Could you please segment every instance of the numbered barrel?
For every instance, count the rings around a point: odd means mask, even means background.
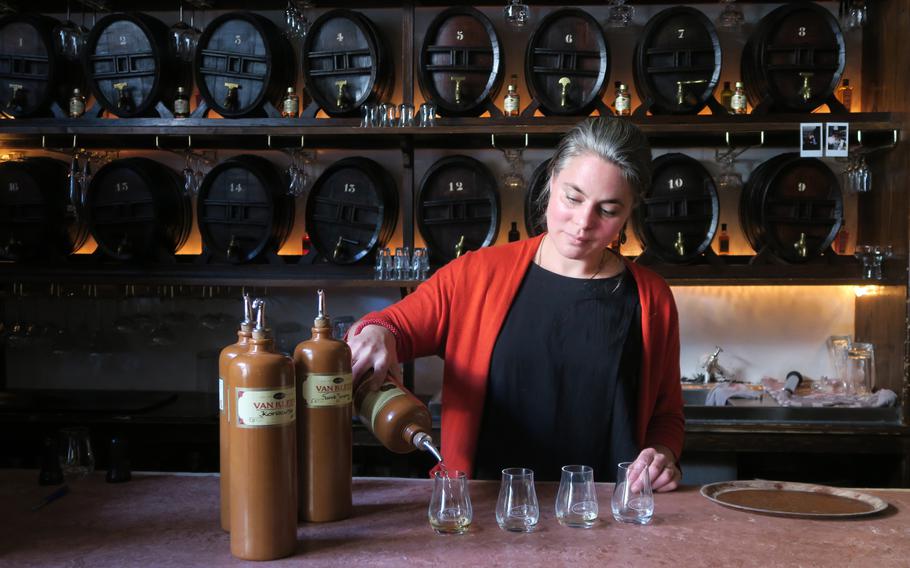
[[[0,258],[16,261],[31,259],[42,256],[67,255],[77,250],[84,244],[88,233],[86,225],[77,213],[79,197],[75,196],[75,204],[67,192],[68,166],[63,161],[47,158],[29,158],[22,161],[10,161],[0,164]]]
[[[665,262],[684,263],[692,261],[709,249],[716,233],[719,217],[719,199],[715,183],[707,170],[695,159],[680,153],[669,153],[658,157],[652,164],[652,181],[636,211],[635,231],[646,252]]]
[[[170,103],[174,99],[178,85],[184,80],[183,70],[169,46],[171,35],[166,24],[141,12],[112,14],[100,19],[92,29],[83,52],[83,65],[88,84],[97,101],[104,109],[121,118],[148,116],[154,113],[154,108],[159,101]]]
[[[269,102],[278,107],[283,96],[289,86],[293,86],[296,73],[295,61],[292,46],[273,22],[260,15],[249,12],[230,12],[215,18],[205,29],[199,39],[195,55],[194,75],[199,92],[210,108],[222,116],[232,118],[264,115],[263,106]]]
[[[125,261],[165,256],[175,253],[185,242],[190,230],[192,217],[190,200],[184,195],[178,175],[168,167],[146,158],[127,158],[114,161],[101,168],[91,181],[86,199],[85,208],[91,233],[101,251],[112,258]]]
[[[376,162],[367,158],[351,157],[337,161],[327,168],[314,184],[307,199],[306,210],[306,229],[313,244],[323,257],[336,264],[352,264],[372,255],[376,248],[384,246],[389,240],[394,232],[398,216],[398,191],[394,180],[388,172]]]
[[[0,19],[0,111],[9,116],[20,118],[48,115],[51,104],[56,102],[64,108],[71,89],[78,84],[76,75],[56,48],[54,30],[59,21],[43,15],[14,15]]]
[[[635,84],[644,104],[654,114],[697,114],[711,99],[720,77],[722,58],[720,43],[715,27],[701,11],[687,7],[675,7],[661,11],[650,19],[645,26],[635,47],[633,70]]]
[[[417,217],[419,230],[433,258],[445,262],[453,259],[461,252],[476,250],[494,243],[499,230],[500,216],[500,205],[496,179],[487,167],[475,159],[467,156],[457,155],[443,158],[434,163],[423,176],[419,189],[417,207]]]
[[[239,155],[226,160],[214,167],[206,176],[200,188],[197,203],[197,222],[206,252],[219,260],[235,263],[251,262],[266,252],[277,253],[286,240],[292,228],[295,212],[293,199],[287,193],[287,186],[281,174],[271,162],[261,157],[250,155]]]
[[[540,202],[541,196],[544,192],[549,181],[547,171],[550,162],[549,158],[537,166],[533,173],[527,188],[524,205],[524,214],[526,231],[529,237],[537,236],[546,230],[545,223],[545,210],[546,204]]]
[[[540,110],[546,115],[588,115],[595,107],[608,83],[610,71],[610,59],[608,43],[598,22],[587,12],[573,7],[553,11],[545,17],[533,33],[528,43],[525,60],[525,75],[530,93],[540,105]]]
[[[754,108],[763,102],[774,111],[809,112],[827,101],[839,84],[845,69],[846,51],[843,33],[836,18],[825,8],[812,2],[795,2],[780,7],[767,14],[758,24],[744,47],[741,62],[741,71],[749,101]]]
[[[420,50],[418,78],[421,90],[425,97],[436,104],[438,113],[443,116],[478,116],[486,110],[502,82],[504,61],[499,38],[491,21],[474,7],[451,7],[437,15],[429,25]]]
[[[743,191],[740,203],[740,219],[746,237],[756,251],[768,250],[780,259],[795,263],[801,263],[828,251],[843,222],[843,199],[837,177],[822,161],[814,158],[800,158],[795,152],[777,156],[761,164],[752,174]]]
[[[303,49],[303,73],[306,91],[330,117],[357,116],[361,105],[368,102],[380,102],[390,90],[395,73],[388,51],[373,22],[359,13],[344,9],[327,11],[313,22],[304,40]]]

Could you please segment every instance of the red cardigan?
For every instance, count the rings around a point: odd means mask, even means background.
[[[483,410],[492,351],[510,306],[542,240],[542,235],[531,239],[470,252],[444,266],[403,300],[383,310],[365,315],[364,320],[380,320],[396,332],[399,361],[404,361],[435,354],[445,359],[442,399],[441,451],[448,468],[472,472]],[[672,294],[666,282],[653,271],[626,260],[626,265],[638,286],[642,316],[642,355],[636,430],[638,446],[644,448],[659,444],[668,448],[679,458],[683,446],[684,422],[680,377],[678,316]]]

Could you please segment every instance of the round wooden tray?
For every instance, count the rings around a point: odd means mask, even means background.
[[[702,487],[700,493],[710,500],[727,507],[751,512],[781,516],[807,518],[848,518],[876,514],[888,508],[887,502],[875,496],[847,489],[811,484],[761,480],[743,480],[708,484]]]

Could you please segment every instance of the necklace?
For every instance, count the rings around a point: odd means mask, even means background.
[[[592,280],[601,273],[605,265],[608,254],[605,248],[601,254],[597,269],[587,280]],[[544,242],[548,237],[544,237],[536,252],[534,261],[537,265],[542,267],[542,253]]]

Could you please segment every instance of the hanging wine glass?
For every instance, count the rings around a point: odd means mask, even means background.
[[[744,15],[739,5],[734,2],[737,0],[720,0],[725,5],[717,19],[717,24],[719,28],[735,31],[740,29],[744,22]]]
[[[192,62],[197,42],[201,31],[195,28],[193,20],[189,25],[184,21],[183,4],[181,0],[178,4],[178,21],[170,27],[172,38],[172,48],[177,58],[188,62]]]
[[[721,165],[721,171],[716,180],[718,189],[724,191],[737,191],[742,190],[743,186],[742,176],[735,170],[735,160],[745,149],[736,150],[731,148],[724,151],[718,149],[715,153],[717,163]]]
[[[66,58],[72,61],[78,60],[81,53],[81,49],[86,35],[88,31],[85,27],[75,23],[71,17],[71,6],[69,0],[66,5],[66,20],[57,26],[54,31],[55,45],[58,52]]]
[[[631,24],[634,14],[634,7],[625,4],[625,0],[611,0],[607,18],[605,22],[606,27],[617,28],[624,28]]]
[[[190,150],[186,150],[185,155],[185,166],[181,173],[184,183],[184,191],[185,195],[190,196],[196,195],[199,188],[196,182],[196,173],[193,167],[193,155]]]
[[[507,190],[518,191],[523,191],[527,184],[522,172],[522,160],[523,148],[506,148],[502,150],[509,165],[508,170],[503,175],[501,179],[503,188]]]
[[[504,10],[504,19],[507,25],[515,29],[521,29],[530,21],[530,10],[528,5],[523,3],[522,0],[508,0]]]

